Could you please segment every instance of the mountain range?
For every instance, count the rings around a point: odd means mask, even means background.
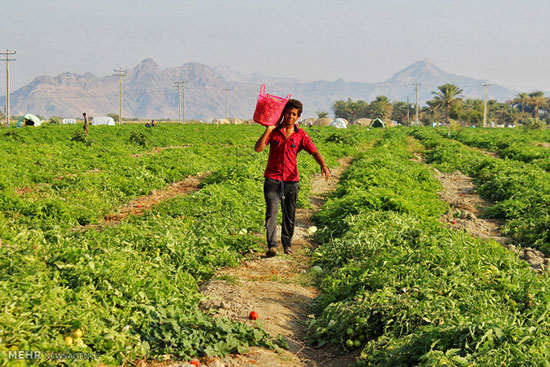
[[[401,70],[385,81],[376,83],[346,81],[342,79],[331,81],[320,80],[307,83],[296,78],[284,78],[267,76],[259,73],[242,74],[224,66],[213,67],[193,62],[177,67],[162,69],[149,57],[127,72],[123,80],[123,117],[153,118],[160,119],[165,118],[178,119],[178,92],[174,81],[185,81],[185,119],[205,119],[226,117],[226,96],[229,117],[251,119],[261,84],[266,84],[268,93],[280,96],[290,94],[304,103],[304,117],[315,117],[318,110],[332,113],[332,104],[337,100],[347,99],[371,101],[381,94],[393,100],[415,102],[415,83],[419,83],[419,104],[434,97],[432,93],[441,84],[452,83],[462,88],[464,98],[484,98],[484,85],[487,81],[448,73],[429,60],[419,61]],[[44,116],[79,117],[85,111],[91,116],[102,116],[119,111],[119,75],[99,77],[91,73],[79,74],[66,72],[56,76],[38,76],[33,81],[10,94],[11,115],[32,113]],[[519,92],[491,83],[489,90],[489,98],[504,101],[512,98]],[[4,95],[0,100],[0,105],[6,104]]]

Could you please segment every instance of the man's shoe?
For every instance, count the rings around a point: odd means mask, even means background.
[[[290,246],[289,247],[285,247],[284,249],[284,253],[287,254],[293,254],[293,252]]]
[[[275,248],[274,247],[270,247],[270,249],[269,247],[266,253],[266,257],[273,257],[277,255],[277,252]]]

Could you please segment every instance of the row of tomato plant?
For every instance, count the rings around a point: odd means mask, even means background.
[[[545,365],[550,357],[550,324],[546,318],[550,305],[550,296],[546,290],[550,285],[547,275],[539,276],[514,254],[493,241],[487,242],[453,230],[438,220],[448,209],[448,205],[440,201],[437,194],[441,187],[429,167],[412,160],[412,155],[407,149],[406,131],[393,129],[369,151],[356,156],[351,167],[342,178],[340,185],[315,218],[321,229],[315,236],[320,245],[314,254],[313,263],[322,267],[325,272],[320,283],[322,294],[316,301],[316,313],[310,324],[312,342],[318,345],[335,342],[348,350],[361,350],[355,364],[361,366],[441,366]]]
[[[535,165],[547,171],[550,171],[550,152],[548,148],[550,143],[550,130],[504,129],[459,129],[455,130],[443,129],[438,129],[440,135],[459,141],[467,145],[497,153],[500,158],[515,160]]]
[[[509,160],[494,157],[469,149],[461,143],[443,138],[432,130],[422,129],[414,132],[415,136],[422,140],[428,149],[426,156],[427,161],[443,171],[451,171],[458,170],[472,177],[478,184],[477,193],[487,199],[494,201],[495,205],[487,210],[487,216],[501,219],[505,222],[501,229],[503,233],[510,236],[520,246],[537,248],[550,255],[550,174],[545,170],[537,166],[519,161]]]
[[[253,144],[263,130],[258,126],[205,126],[201,125],[161,126],[145,131],[140,126],[92,127],[89,135],[84,137],[71,127],[7,130],[0,141],[4,149],[11,150],[10,163],[0,169],[6,180],[1,190],[0,239],[0,365],[34,363],[30,361],[8,359],[8,350],[36,350],[44,352],[67,352],[74,351],[98,353],[102,364],[119,364],[139,358],[165,359],[244,352],[250,345],[275,346],[263,329],[224,319],[214,318],[200,308],[199,284],[211,277],[217,268],[238,264],[245,252],[262,251],[263,246],[252,233],[262,233],[264,209],[262,185],[267,153],[253,153]],[[197,192],[163,202],[142,216],[129,216],[118,225],[100,228],[78,228],[84,209],[87,223],[95,223],[120,205],[152,190],[201,172],[208,174]],[[338,158],[355,151],[362,142],[354,134],[326,128],[309,131],[332,167]],[[303,189],[298,205],[308,205],[308,178],[319,169],[312,158],[303,157],[300,161]],[[78,343],[67,346],[66,338],[79,329],[83,334]],[[29,186],[31,194],[17,194],[17,188]],[[154,147],[188,146],[155,152]],[[38,208],[50,208],[58,208],[37,214]],[[43,361],[44,366],[58,361]],[[100,172],[89,172],[98,167]]]

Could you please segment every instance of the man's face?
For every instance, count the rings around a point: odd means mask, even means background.
[[[295,108],[291,108],[287,110],[286,110],[284,114],[284,123],[293,124],[296,122],[299,116],[299,110]]]

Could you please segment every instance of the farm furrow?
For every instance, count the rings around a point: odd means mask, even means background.
[[[309,200],[312,207],[297,209],[297,222],[293,245],[296,253],[291,256],[285,255],[272,258],[257,257],[246,261],[238,267],[222,269],[201,288],[204,296],[203,306],[218,316],[228,317],[241,322],[256,323],[247,320],[249,311],[254,310],[259,314],[263,328],[275,339],[280,335],[288,345],[288,350],[274,351],[262,348],[253,348],[250,353],[239,356],[226,357],[220,361],[229,366],[342,366],[354,359],[349,356],[340,356],[328,347],[324,350],[315,350],[308,345],[305,339],[307,335],[307,325],[310,303],[320,294],[311,284],[309,271],[310,255],[315,245],[310,239],[312,233],[307,230],[312,226],[311,217],[320,207],[324,201],[324,196],[335,188],[341,174],[350,163],[350,159],[341,159],[339,166],[333,169],[333,176],[327,184],[321,175],[314,176],[311,180],[312,191]]]
[[[533,130],[523,129],[520,131],[509,131],[501,129],[491,129],[487,130],[471,129],[463,129],[455,131],[449,131],[441,129],[439,132],[442,136],[459,141],[465,145],[473,147],[486,154],[496,157],[513,160],[533,165],[550,172],[550,151],[548,150],[550,138],[547,130]]]
[[[427,145],[428,149],[426,156],[427,162],[432,164],[442,171],[446,172],[458,170],[473,178],[479,186],[477,192],[480,196],[497,203],[487,211],[487,215],[493,218],[503,220],[502,232],[512,238],[515,244],[524,248],[529,247],[550,255],[550,174],[543,169],[533,165],[527,165],[521,162],[490,157],[474,151],[457,142],[450,141],[429,130],[415,130],[414,135]]]
[[[476,192],[477,187],[472,178],[465,175],[459,171],[443,173],[434,167],[435,177],[439,180],[442,186],[442,191],[439,192],[439,198],[449,204],[450,208],[442,218],[442,221],[448,224],[454,229],[461,230],[473,236],[486,240],[492,240],[499,243],[514,253],[518,254],[519,258],[525,260],[535,271],[540,272],[547,269],[550,264],[550,258],[545,256],[542,252],[530,247],[519,248],[513,244],[513,239],[501,233],[500,228],[504,222],[503,220],[487,218],[486,213],[495,203],[481,198]],[[424,162],[423,154],[419,152],[414,155],[422,158],[413,160]]]
[[[143,216],[147,211],[163,202],[177,197],[183,195],[187,195],[199,189],[199,186],[205,176],[201,175],[193,175],[181,181],[172,183],[166,188],[151,191],[148,195],[144,195],[134,199],[125,205],[118,209],[116,213],[107,215],[96,225],[89,225],[77,227],[78,230],[83,230],[91,228],[100,229],[105,226],[112,226],[120,224],[126,218],[131,215],[136,216]]]

